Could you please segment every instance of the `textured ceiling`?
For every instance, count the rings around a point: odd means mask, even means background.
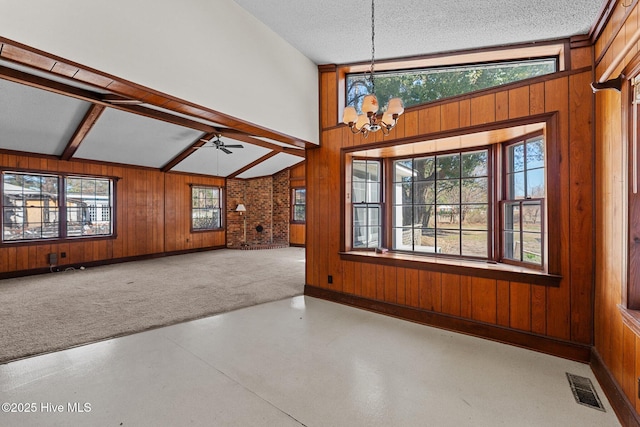
[[[588,33],[604,4],[604,0],[469,0],[449,1],[423,0],[375,0],[376,33],[375,40],[376,58],[383,59],[526,42],[554,39]],[[238,4],[265,24],[317,64],[338,64],[371,60],[371,0],[326,0],[314,2],[295,0],[235,0]]]

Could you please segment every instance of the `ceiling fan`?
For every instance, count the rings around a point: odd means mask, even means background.
[[[199,140],[206,143],[199,147],[193,147],[196,148],[205,148],[207,147],[219,149],[227,154],[233,154],[228,148],[243,148],[243,145],[239,144],[226,144],[220,140],[220,135],[217,135],[209,140],[203,139]]]

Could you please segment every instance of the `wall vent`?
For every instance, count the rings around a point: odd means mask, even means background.
[[[568,373],[565,373],[569,382],[576,401],[578,403],[601,411],[606,412],[604,407],[598,396],[598,395],[590,379],[588,378]]]

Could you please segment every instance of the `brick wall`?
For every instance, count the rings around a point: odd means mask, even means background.
[[[244,235],[244,222],[246,218],[246,243],[250,245],[283,244],[288,244],[289,238],[289,170],[287,169],[272,176],[246,180],[238,179],[227,179],[227,247],[238,247],[243,243]],[[247,210],[243,216],[234,211],[239,203],[243,203]],[[262,226],[262,232],[257,231],[257,226]]]

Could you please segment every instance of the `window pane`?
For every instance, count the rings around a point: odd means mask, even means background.
[[[459,206],[440,205],[436,207],[437,211],[437,228],[440,229],[460,229],[459,218]]]
[[[366,200],[366,183],[363,181],[354,181],[353,184],[352,202],[355,203],[364,203]]]
[[[398,183],[394,185],[394,204],[408,204],[412,203],[412,194],[413,184],[410,182],[403,183]]]
[[[440,252],[436,246],[435,231],[434,229],[425,229],[416,228],[414,231],[414,250],[419,252],[426,253],[438,253]]]
[[[435,205],[418,205],[414,206],[414,210],[413,225],[419,227],[435,227]]]
[[[427,157],[415,159],[413,163],[416,174],[414,179],[419,181],[430,180],[434,180],[435,178],[436,167],[435,166],[435,157]]]
[[[526,194],[528,198],[543,198],[545,193],[544,176],[544,169],[536,169],[527,171],[527,194]]]
[[[380,191],[380,183],[373,182],[369,182],[367,185],[367,195],[366,202],[371,203],[376,203],[380,202],[381,198]]]
[[[412,169],[413,162],[410,160],[404,160],[400,161],[394,161],[394,169],[395,173],[394,178],[394,182],[402,182],[411,181],[417,173]]]
[[[355,181],[356,178],[362,181],[366,180],[367,175],[366,173],[367,169],[367,165],[365,161],[354,160],[352,164],[352,173]]]
[[[509,173],[523,171],[525,167],[524,144],[522,143],[511,145],[508,149],[508,168],[507,172]]]
[[[365,207],[354,207],[354,222],[355,226],[359,227],[360,226],[366,226],[367,216],[367,208]]]
[[[483,151],[464,153],[462,155],[462,177],[483,177],[488,175],[488,150],[483,150]]]
[[[437,244],[439,248],[443,254],[456,255],[461,255],[460,244],[460,233],[457,231],[448,230],[437,233]]]
[[[211,230],[221,228],[222,225],[221,218],[222,213],[220,207],[220,188],[216,187],[200,186],[192,186],[192,204],[191,208],[192,222],[192,228],[195,230]]]
[[[408,226],[412,225],[412,206],[396,206],[393,210],[394,215],[393,216],[393,226]]]
[[[488,178],[470,178],[461,180],[461,203],[488,203]]]
[[[503,233],[504,245],[504,258],[508,259],[520,261],[521,259],[521,249],[520,232],[515,232],[507,231]]]
[[[421,182],[416,182],[413,184],[414,192],[414,198],[413,203],[420,204],[424,203],[429,204],[435,203],[435,181],[423,181]],[[411,204],[411,199],[407,201]]]
[[[541,235],[537,233],[531,233],[523,232],[523,257],[522,261],[531,263],[540,264],[542,263],[542,242]]]
[[[445,155],[437,157],[437,166],[436,166],[438,173],[437,175],[438,179],[447,179],[456,178],[460,177],[460,154],[453,154],[451,155]]]
[[[369,181],[376,182],[380,182],[380,170],[379,163],[376,161],[368,161],[366,162],[367,170],[367,180]]]
[[[484,231],[462,231],[462,256],[468,256],[486,258],[488,257],[487,248],[488,250],[488,232]]]
[[[436,199],[436,203],[441,204],[459,204],[460,200],[460,180],[445,180],[443,181],[437,181],[436,185],[437,191]]]
[[[379,216],[380,214],[379,210],[376,206],[375,208],[369,208],[368,211],[368,225],[371,226],[377,226],[381,224]]]
[[[462,205],[461,210],[461,228],[467,230],[488,230],[488,205]]]
[[[520,230],[520,207],[519,203],[504,203],[504,220],[503,229],[509,231],[516,231]]]
[[[506,178],[510,180],[508,188],[508,193],[507,197],[510,199],[525,199],[525,176],[524,172],[519,172],[514,174],[508,175]]]
[[[542,168],[544,167],[544,143],[542,138],[534,139],[527,141],[526,147],[527,165],[527,169]]]
[[[392,237],[393,241],[392,248],[400,250],[413,250],[413,228],[394,228],[392,232]]]
[[[537,203],[524,203],[522,207],[522,211],[523,227],[524,231],[531,232],[542,233],[541,214],[541,206],[539,202]]]
[[[354,232],[353,245],[356,248],[360,248],[367,247],[367,227],[360,227],[358,226],[354,228]]]

